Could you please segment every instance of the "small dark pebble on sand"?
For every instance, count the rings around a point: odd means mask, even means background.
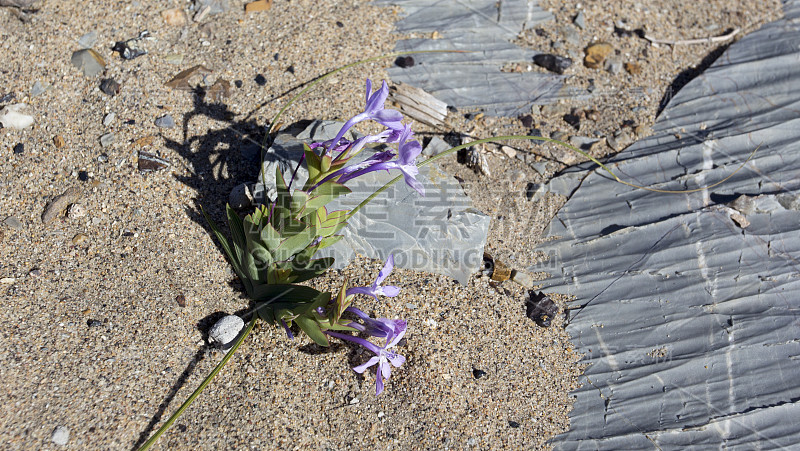
[[[571,66],[573,62],[570,58],[563,57],[551,54],[538,54],[532,58],[535,64],[557,74],[563,74],[565,70]]]

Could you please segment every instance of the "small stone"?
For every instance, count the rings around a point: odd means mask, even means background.
[[[0,284],[7,284],[9,285],[15,283],[16,279],[12,277],[3,277],[5,278],[0,278]]]
[[[31,90],[31,97],[35,97],[45,92],[47,89],[40,81],[36,81],[32,87]]]
[[[84,49],[76,51],[72,54],[71,61],[72,65],[81,70],[84,75],[88,77],[93,77],[104,71],[106,64],[104,60],[97,52],[92,49]]]
[[[569,138],[569,143],[573,146],[583,151],[589,151],[596,147],[597,143],[601,140],[594,138],[579,136],[573,136]]]
[[[577,130],[581,129],[580,128],[581,119],[579,115],[574,113],[568,113],[570,114],[565,114],[562,118],[565,122]]]
[[[119,83],[112,78],[108,78],[101,81],[100,87],[101,91],[108,95],[113,96],[117,95],[120,91],[120,87]]]
[[[581,45],[581,37],[579,32],[575,26],[567,25],[560,28],[560,35],[566,43],[572,46],[577,47]]]
[[[87,213],[84,207],[79,204],[71,204],[67,211],[67,216],[71,219],[78,219],[86,216]]]
[[[252,192],[246,183],[241,183],[233,188],[229,196],[228,202],[231,207],[237,210],[243,210],[249,208],[253,205],[254,199]]]
[[[88,181],[89,179],[89,173],[86,171],[82,170],[78,172],[78,179],[83,182]]]
[[[743,215],[739,213],[734,213],[730,215],[730,217],[739,227],[743,229],[747,228],[750,224],[749,220]]]
[[[511,428],[519,428],[521,424],[515,421],[509,420],[508,423]]]
[[[82,194],[82,191],[76,187],[69,187],[65,192],[60,195],[55,197],[45,208],[42,214],[41,219],[44,224],[48,224],[55,220],[68,206],[78,200]]]
[[[536,65],[544,68],[554,73],[563,74],[565,70],[571,66],[573,62],[570,58],[562,57],[557,55],[540,53],[533,57],[533,61]]]
[[[108,127],[109,126],[114,122],[116,118],[116,114],[113,112],[107,113],[104,117],[102,122],[104,126]]]
[[[509,146],[505,145],[503,145],[502,147],[501,145],[501,150],[504,154],[510,158],[514,158],[517,154],[516,150]]]
[[[141,32],[137,38],[133,38],[126,41],[117,41],[112,49],[113,52],[118,52],[123,59],[127,60],[131,60],[144,55],[145,55],[149,52],[140,46],[140,40],[149,37],[149,32],[145,30]]]
[[[399,56],[395,61],[395,63],[398,67],[403,68],[407,68],[412,67],[415,65],[415,61],[413,57],[411,56]]]
[[[642,70],[641,65],[637,63],[628,62],[624,64],[624,66],[625,70],[629,73],[633,75],[637,75],[640,74]]]
[[[236,80],[235,79],[234,84],[237,88],[242,88],[243,85],[243,81],[241,80]]]
[[[34,120],[33,116],[27,115],[20,112],[25,109],[27,105],[23,103],[13,104],[5,106],[0,112],[0,123],[2,123],[3,127],[21,130],[29,127],[33,124]]]
[[[554,318],[558,311],[558,306],[546,295],[542,292],[537,293],[533,291],[529,291],[529,298],[526,302],[526,316],[535,322],[541,327],[549,327],[553,318]]]
[[[13,148],[13,153],[16,154],[23,154],[24,152],[24,144],[22,143],[17,143]]]
[[[609,44],[604,42],[596,43],[589,46],[584,50],[586,55],[584,59],[584,64],[587,68],[596,69],[600,67],[605,60],[613,51],[613,47]]]
[[[551,139],[564,142],[568,140],[570,136],[566,133],[561,131],[554,131],[550,136]]]
[[[69,429],[64,426],[57,426],[53,431],[51,435],[51,441],[56,444],[62,446],[66,445],[69,440]]]
[[[472,372],[473,376],[475,379],[479,379],[485,376],[486,376],[487,373],[485,371],[478,369],[473,368]]]
[[[606,142],[610,148],[616,151],[617,151],[621,150],[620,146],[616,139],[611,135],[609,135],[604,138],[606,138]]]
[[[153,154],[143,151],[139,151],[138,156],[138,170],[143,173],[146,173],[164,169],[170,166],[170,162]]]
[[[422,152],[426,156],[433,156],[443,152],[451,148],[451,147],[448,143],[438,136],[433,136]]]
[[[78,233],[73,237],[71,241],[73,245],[80,245],[84,243],[88,240],[88,236],[87,235],[82,233]]]
[[[531,128],[533,125],[534,121],[532,116],[528,114],[527,115],[523,115],[518,117],[518,118],[523,126],[523,127],[527,128]]]
[[[184,295],[182,294],[180,294],[176,296],[175,300],[180,307],[186,307],[186,299]]]
[[[18,231],[23,229],[23,224],[16,217],[12,216],[7,216],[9,217],[6,217],[4,221],[3,221],[5,225],[13,229]]]
[[[257,85],[262,86],[266,85],[267,80],[266,79],[262,74],[257,74],[257,75],[254,79]]]
[[[606,61],[605,66],[606,71],[607,71],[613,75],[616,75],[620,73],[623,67],[623,65],[621,61],[615,58],[611,58]]]
[[[526,187],[526,188],[525,194],[528,201],[532,200],[535,194],[540,191],[543,187],[543,185],[536,183],[532,183],[531,181]]]
[[[188,18],[185,12],[180,8],[174,8],[170,9],[164,10],[160,13],[166,24],[172,26],[183,26],[187,24]]]
[[[239,316],[233,315],[228,315],[219,320],[212,327],[209,332],[209,343],[216,346],[225,352],[227,352],[232,346],[239,333],[244,327],[244,321]]]
[[[61,135],[57,135],[53,138],[53,142],[56,148],[59,149],[65,146],[66,144],[64,139]]]
[[[252,2],[245,5],[245,12],[247,13],[260,12],[264,12],[269,10],[272,6],[273,0],[259,0]]]
[[[634,133],[640,138],[650,135],[652,132],[652,128],[643,124],[641,124],[636,127],[635,126]]]
[[[89,328],[93,328],[102,327],[103,325],[104,324],[100,321],[95,319],[89,319],[91,320],[87,320],[87,325]]]
[[[115,138],[115,134],[108,132],[110,133],[103,134],[100,138],[100,142],[102,147],[107,147],[114,143]]]
[[[98,36],[96,31],[92,31],[85,34],[78,39],[78,44],[84,49],[91,49],[96,44]]]
[[[172,53],[174,54],[169,54],[164,57],[165,61],[169,64],[177,65],[181,65],[182,64],[184,59],[184,55],[182,54],[178,54]]]
[[[573,22],[574,24],[581,29],[585,29],[585,17],[583,11],[581,11],[574,17]]]
[[[160,128],[172,128],[176,126],[174,119],[170,116],[172,115],[167,114],[156,119],[155,121],[155,125]]]

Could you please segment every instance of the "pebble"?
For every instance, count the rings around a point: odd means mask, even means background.
[[[579,149],[584,151],[588,151],[595,147],[601,140],[594,138],[579,136],[573,136],[569,138],[569,143],[575,147]]]
[[[17,143],[19,144],[14,145],[12,150],[14,154],[23,154],[24,152],[24,144],[22,143]]]
[[[109,126],[114,122],[116,118],[116,114],[113,112],[107,113],[104,117],[102,122],[104,126],[108,127]]]
[[[258,0],[249,3],[245,5],[245,13],[260,12],[264,12],[269,10],[272,6],[273,0]]]
[[[93,48],[97,41],[97,31],[92,31],[85,34],[78,39],[78,44],[84,49],[89,49]]]
[[[573,23],[582,30],[586,29],[585,28],[585,17],[584,13],[581,11],[573,18]]]
[[[5,225],[13,229],[18,231],[23,229],[23,225],[16,217],[12,216],[7,216],[9,217],[6,217],[4,221],[3,221]]]
[[[576,47],[581,45],[581,39],[579,31],[573,26],[568,25],[561,27],[561,35],[566,43]]]
[[[479,379],[485,376],[486,376],[487,373],[485,371],[478,369],[473,369],[472,372],[473,376],[475,379]]]
[[[57,135],[53,137],[53,142],[56,148],[59,149],[65,146],[66,144],[64,139],[61,135]]]
[[[40,81],[36,81],[33,85],[31,89],[31,97],[35,97],[45,92],[47,89]]]
[[[3,127],[21,130],[31,126],[33,124],[34,120],[33,116],[23,114],[21,111],[25,109],[27,105],[23,103],[13,104],[5,106],[0,112],[0,123],[2,123]]]
[[[613,75],[616,75],[620,73],[623,67],[623,65],[621,61],[615,58],[611,58],[606,61],[605,66],[606,71],[607,71]]]
[[[185,12],[180,8],[174,8],[172,9],[164,10],[160,13],[166,24],[172,26],[183,26],[187,24],[188,18]]]
[[[533,61],[536,65],[544,68],[554,73],[563,74],[565,70],[571,66],[573,62],[570,58],[562,57],[557,55],[540,53],[534,56]]]
[[[237,210],[243,210],[252,206],[254,201],[253,195],[250,189],[246,183],[241,183],[233,188],[229,196],[228,202],[231,207]]]
[[[557,141],[561,141],[563,142],[568,140],[570,136],[566,133],[561,131],[554,131],[550,136],[550,138]]]
[[[634,133],[640,138],[652,134],[652,128],[643,124],[639,124],[634,130]]]
[[[84,207],[79,204],[71,204],[67,211],[67,216],[71,219],[76,219],[80,218],[85,217],[87,213]]]
[[[514,158],[518,152],[510,146],[504,145],[502,147],[501,145],[501,150],[504,154],[510,158]]]
[[[92,49],[83,49],[74,52],[71,57],[71,61],[72,65],[81,70],[84,75],[88,77],[93,77],[104,71],[106,64],[104,60],[97,52]]]
[[[66,445],[68,442],[70,433],[68,428],[64,426],[57,426],[53,431],[51,435],[51,441],[56,444],[62,446]]]
[[[100,87],[101,91],[108,95],[113,96],[117,95],[120,91],[120,87],[119,83],[112,78],[108,78],[101,81]]]
[[[115,136],[114,134],[109,132],[110,133],[103,134],[100,138],[100,142],[102,147],[107,147],[111,145],[114,141],[115,140]]]
[[[411,56],[399,56],[395,61],[395,63],[398,67],[403,68],[407,68],[412,67],[415,65],[415,61],[413,57]]]
[[[16,280],[15,278],[9,277],[3,277],[5,278],[0,278],[0,284],[13,284]]]
[[[627,72],[633,75],[637,75],[641,73],[642,69],[640,64],[636,63],[629,62],[624,64],[624,67]]]
[[[743,215],[739,213],[734,213],[730,215],[730,217],[739,227],[743,229],[747,228],[750,224],[749,220]]]
[[[87,320],[87,326],[90,328],[102,327],[103,325],[104,324],[100,321],[95,319],[89,319],[91,320]]]
[[[151,172],[159,170],[164,169],[170,166],[170,162],[153,154],[143,151],[139,151],[138,156],[138,170],[143,173]]]
[[[182,54],[167,54],[164,59],[167,63],[175,65],[180,65],[182,64],[184,59],[184,55]]]
[[[257,74],[257,75],[254,79],[257,85],[262,86],[266,85],[266,78],[261,74]]]
[[[586,55],[584,59],[584,65],[588,68],[595,69],[599,68],[608,56],[613,52],[613,48],[610,44],[603,42],[599,42],[586,47],[584,51]]]
[[[531,128],[533,126],[534,122],[534,121],[532,116],[528,114],[529,115],[523,115],[518,117],[518,118],[523,126],[523,127],[527,128]]]
[[[213,325],[209,332],[209,343],[216,346],[225,352],[227,352],[232,346],[239,333],[244,327],[244,321],[238,315],[229,315],[222,318]]]
[[[82,193],[80,189],[76,187],[71,187],[60,195],[54,198],[45,208],[42,214],[41,219],[44,224],[48,224],[55,220],[67,207],[69,205],[73,203],[80,197]]]
[[[176,126],[174,119],[170,116],[172,115],[167,114],[156,119],[155,121],[155,125],[160,128],[172,128]]]
[[[73,237],[71,241],[73,245],[80,245],[84,243],[88,240],[88,236],[87,235],[82,233],[78,233]]]
[[[433,156],[443,152],[451,148],[451,146],[439,136],[433,136],[430,141],[425,147],[422,153],[427,156]]]

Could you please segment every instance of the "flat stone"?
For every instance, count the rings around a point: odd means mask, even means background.
[[[571,66],[573,62],[572,59],[552,54],[546,54],[542,53],[534,56],[533,61],[536,65],[544,68],[554,73],[563,74],[565,70]]]
[[[114,122],[116,118],[116,114],[113,112],[107,113],[104,117],[102,122],[104,126],[108,127],[109,126]]]
[[[116,136],[112,133],[105,133],[107,134],[103,134],[100,138],[100,142],[102,147],[107,147],[114,143],[115,137]]]
[[[104,71],[106,64],[104,60],[97,52],[92,49],[84,49],[76,51],[72,54],[71,61],[72,65],[81,70],[84,75],[88,77],[93,77]]]
[[[155,121],[155,125],[160,128],[172,128],[176,126],[174,119],[170,116],[172,115],[167,114],[156,119]]]
[[[96,44],[98,36],[96,31],[92,31],[85,34],[78,39],[78,44],[84,49],[91,49]]]
[[[43,93],[47,90],[48,87],[44,85],[39,81],[36,81],[32,87],[31,90],[31,97],[35,97]]]
[[[586,55],[584,59],[584,64],[587,68],[596,69],[601,67],[606,58],[612,53],[614,49],[610,44],[603,42],[598,42],[587,47],[584,51]]]
[[[5,225],[13,229],[18,231],[23,229],[23,224],[16,217],[12,216],[8,216],[3,221]]]
[[[227,352],[233,345],[235,340],[245,325],[243,319],[236,315],[229,315],[222,318],[213,325],[209,332],[209,344],[213,345],[219,348],[224,352]]]
[[[427,146],[423,149],[422,154],[428,156],[433,156],[450,149],[451,147],[448,143],[438,136],[433,136]]]
[[[581,11],[574,17],[573,22],[577,27],[581,29],[585,29],[585,16],[583,12],[584,11]]]
[[[21,130],[30,127],[34,122],[33,116],[21,113],[28,106],[22,102],[18,104],[13,104],[5,106],[0,112],[0,123],[6,128]]]
[[[53,431],[51,435],[51,441],[56,444],[60,446],[65,446],[68,442],[70,433],[68,428],[64,426],[57,426]]]

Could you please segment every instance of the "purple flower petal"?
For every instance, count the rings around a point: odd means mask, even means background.
[[[361,365],[351,368],[355,371],[360,374],[362,374],[370,367],[378,363],[379,363],[380,359],[378,356],[374,356],[371,358],[365,363]]]

